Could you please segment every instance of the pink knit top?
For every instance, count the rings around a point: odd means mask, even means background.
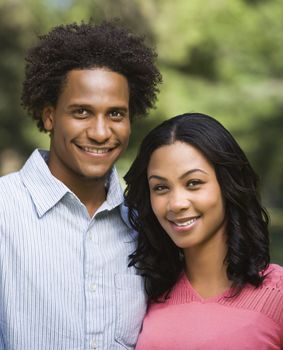
[[[283,350],[283,267],[271,264],[267,271],[268,275],[262,286],[258,288],[248,285],[236,297],[231,297],[231,289],[218,296],[204,299],[192,288],[184,273],[170,294],[170,298],[164,303],[154,304],[150,306],[144,321],[142,330],[135,350]]]

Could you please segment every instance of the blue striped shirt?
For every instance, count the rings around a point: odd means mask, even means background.
[[[146,309],[146,301],[142,279],[133,268],[128,268],[128,256],[135,248],[133,232],[121,218],[123,195],[115,169],[111,172],[107,198],[91,219],[86,208],[75,195],[60,181],[51,174],[46,163],[48,152],[35,150],[23,168],[18,172],[0,178],[0,266],[1,270],[0,289],[0,349],[19,350],[31,350],[48,349],[52,350],[115,349],[133,349],[135,344]]]

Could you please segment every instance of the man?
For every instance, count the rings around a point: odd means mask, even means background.
[[[127,147],[133,116],[144,114],[154,104],[161,77],[155,65],[155,54],[142,40],[114,23],[104,22],[98,26],[89,24],[58,26],[40,38],[39,42],[27,55],[26,77],[23,86],[22,103],[32,115],[40,130],[50,133],[50,152],[35,150],[19,172],[3,177],[0,181],[1,200],[0,207],[0,248],[1,270],[0,299],[0,349],[38,350],[43,349],[57,350],[110,349],[133,349],[137,338],[146,307],[142,281],[133,268],[128,266],[128,256],[135,248],[133,233],[121,217],[123,196],[113,164]]]

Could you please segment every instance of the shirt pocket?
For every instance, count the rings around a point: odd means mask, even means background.
[[[144,289],[144,281],[141,276],[128,274],[115,274],[115,281],[116,315],[115,341],[116,341],[126,349],[134,349],[141,327],[143,319],[144,318],[147,306],[147,301]]]

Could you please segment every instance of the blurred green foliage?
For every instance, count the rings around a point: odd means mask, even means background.
[[[125,24],[136,32],[145,36],[148,43],[155,46],[159,56],[158,63],[164,78],[156,110],[152,111],[151,116],[137,121],[133,128],[132,139],[128,151],[119,163],[120,174],[124,173],[132,160],[141,139],[147,131],[162,120],[181,113],[195,111],[207,113],[217,118],[233,133],[247,154],[262,180],[263,200],[271,211],[272,225],[273,256],[276,261],[283,263],[283,178],[283,0],[208,0],[204,3],[197,0],[61,0],[60,5],[54,0],[0,0],[0,171],[4,173],[18,166],[36,146],[48,147],[48,135],[40,134],[20,106],[21,83],[24,71],[24,58],[26,49],[35,42],[37,35],[45,32],[56,24],[91,20],[95,22],[119,16]],[[10,167],[6,165],[15,156],[19,163],[12,162]]]

